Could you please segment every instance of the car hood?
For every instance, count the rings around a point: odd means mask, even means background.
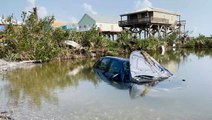
[[[133,51],[130,56],[130,69],[132,78],[138,77],[141,76],[148,76],[152,78],[163,78],[161,79],[167,78],[173,75],[172,73],[161,65],[153,58],[147,53],[144,51]]]

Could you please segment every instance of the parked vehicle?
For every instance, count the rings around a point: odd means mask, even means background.
[[[102,57],[94,64],[93,68],[95,73],[96,73],[100,76],[105,78],[106,79],[123,82],[134,82],[141,83],[155,81],[166,79],[173,75],[173,74],[161,65],[149,55],[146,52],[142,51],[135,51],[131,53],[130,58],[131,59],[120,58],[122,57],[116,57],[110,56]]]

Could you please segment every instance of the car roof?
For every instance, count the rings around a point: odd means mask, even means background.
[[[120,57],[110,56],[106,56],[104,57],[100,57],[102,58],[106,58],[120,61],[124,62],[128,62],[129,60],[130,59]]]

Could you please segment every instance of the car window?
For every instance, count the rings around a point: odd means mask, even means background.
[[[125,72],[130,72],[130,67],[129,62],[125,62],[124,61],[123,66]]]
[[[125,62],[123,63],[124,73],[124,79],[125,81],[129,81],[130,79],[130,67],[129,62]]]
[[[107,71],[108,65],[109,67],[110,59],[104,58],[100,61],[98,62],[97,63],[95,66],[97,68],[104,71]]]
[[[107,72],[115,73],[119,73],[121,69],[121,65],[119,61],[115,60],[112,60],[111,65],[110,63],[109,71]]]

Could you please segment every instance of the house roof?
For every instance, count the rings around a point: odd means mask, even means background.
[[[138,13],[147,12],[159,12],[164,13],[171,14],[179,16],[181,14],[179,14],[175,12],[163,9],[159,8],[148,7],[146,8],[140,9],[135,11],[126,13],[127,14],[123,14],[120,16],[124,16]]]
[[[51,25],[54,27],[59,27],[67,25],[75,25],[72,23],[60,21],[56,21]]]
[[[118,23],[119,18],[117,17],[112,16],[108,16],[98,15],[99,14],[95,15],[86,13],[85,15],[87,15],[97,22],[108,23]]]

